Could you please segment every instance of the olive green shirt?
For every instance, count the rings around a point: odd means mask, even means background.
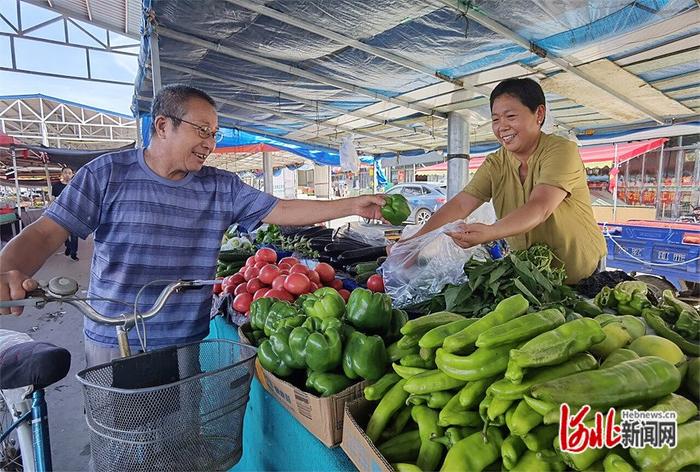
[[[538,146],[528,160],[528,169],[525,181],[522,185],[519,176],[520,161],[503,147],[488,156],[465,188],[465,192],[485,202],[492,199],[497,217],[501,219],[527,202],[533,189],[540,183],[560,188],[568,194],[548,219],[527,233],[507,238],[512,249],[525,249],[536,243],[544,243],[551,247],[555,254],[563,263],[568,276],[567,283],[573,284],[593,273],[607,252],[603,236],[593,216],[589,190],[587,185],[585,169],[576,144],[562,137],[541,133]]]

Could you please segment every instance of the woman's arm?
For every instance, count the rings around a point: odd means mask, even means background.
[[[476,224],[465,224],[461,231],[449,233],[459,246],[466,248],[479,244],[525,233],[533,229],[546,220],[566,197],[567,192],[555,186],[540,184],[533,189],[528,200],[525,204],[492,225]]]
[[[484,202],[471,195],[463,191],[461,191],[447,202],[436,212],[430,218],[417,233],[410,238],[405,239],[407,240],[420,236],[457,220],[466,218],[474,211],[481,206]]]

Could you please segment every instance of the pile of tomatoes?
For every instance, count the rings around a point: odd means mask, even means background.
[[[286,257],[277,261],[277,255],[275,251],[269,248],[261,248],[252,256],[248,258],[245,265],[236,274],[223,278],[220,285],[214,285],[214,294],[230,294],[234,296],[232,306],[237,312],[247,314],[252,301],[262,297],[273,298],[293,302],[301,295],[312,292],[321,287],[327,286],[335,288],[347,302],[351,292],[344,290],[342,280],[336,277],[335,269],[327,263],[318,263],[315,268],[311,269],[293,257]]]

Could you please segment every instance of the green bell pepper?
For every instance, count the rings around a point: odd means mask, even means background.
[[[392,312],[391,319],[388,330],[384,336],[383,335],[384,339],[390,342],[397,340],[402,336],[400,331],[402,327],[406,324],[409,319],[407,313],[403,310],[397,309],[393,309]]]
[[[390,195],[385,195],[386,204],[381,209],[382,216],[393,225],[399,225],[407,219],[411,212],[408,202],[404,196],[400,194],[394,194]]]
[[[281,321],[286,318],[293,318],[293,324],[301,324],[303,318],[299,316],[297,309],[292,305],[283,301],[275,301],[270,307],[266,317],[264,318],[263,330],[266,336],[271,336],[273,332],[277,329]]]
[[[306,381],[306,386],[313,389],[324,397],[331,396],[344,390],[355,382],[340,374],[315,372],[309,372]]]
[[[319,330],[309,329],[310,323],[304,323],[304,325],[294,328],[289,335],[289,347],[297,365],[301,363],[313,371],[321,373],[331,371],[335,369],[340,365],[342,358],[342,342],[337,320],[333,319],[328,321],[337,321],[329,323],[323,322]]]
[[[263,330],[266,318],[267,318],[270,308],[277,300],[270,298],[260,298],[251,303],[249,313],[250,324],[252,330]]]
[[[305,313],[309,316],[321,319],[332,318],[340,319],[345,311],[345,303],[343,298],[334,288],[328,287],[324,287],[318,289],[304,299],[302,306]]]
[[[377,336],[368,336],[355,330],[351,335],[345,347],[342,358],[343,371],[348,378],[355,379],[359,377],[369,380],[376,380],[382,377],[386,370],[388,360],[385,346],[381,337]]]
[[[374,293],[366,289],[356,288],[350,295],[346,308],[346,320],[356,328],[364,332],[381,335],[386,334],[391,324],[392,316],[392,311],[391,298],[387,295],[383,293]]]
[[[293,372],[292,368],[282,361],[282,360],[275,352],[269,340],[263,341],[258,349],[258,358],[263,368],[276,375],[279,377],[287,377]]]

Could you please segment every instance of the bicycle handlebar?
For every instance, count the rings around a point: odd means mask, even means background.
[[[172,293],[181,290],[199,288],[221,282],[212,280],[180,280],[170,283],[162,290],[151,308],[143,313],[125,312],[116,317],[108,317],[99,313],[84,300],[74,296],[78,289],[77,282],[67,277],[56,277],[50,281],[45,289],[38,289],[29,293],[27,298],[19,300],[5,301],[0,301],[0,308],[8,308],[16,306],[33,306],[37,308],[42,308],[49,303],[66,303],[76,308],[85,316],[96,323],[109,326],[123,326],[128,329],[135,325],[137,317],[143,321],[153,317],[161,310]]]

